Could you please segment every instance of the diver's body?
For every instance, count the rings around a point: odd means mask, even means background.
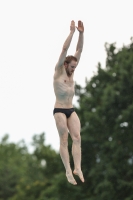
[[[84,29],[82,21],[78,21],[78,25],[77,29],[79,32],[79,37],[75,55],[73,56],[67,56],[66,58],[67,51],[70,45],[73,35],[75,31],[75,22],[71,21],[70,29],[70,33],[63,46],[63,48],[60,56],[55,68],[54,79],[54,90],[56,98],[56,99],[53,112],[58,132],[59,132],[60,140],[60,154],[61,158],[66,170],[66,175],[69,182],[75,185],[77,184],[73,176],[72,171],[70,166],[68,148],[68,130],[70,134],[73,142],[72,147],[72,153],[74,161],[74,168],[75,166],[73,173],[79,176],[82,182],[84,182],[84,178],[81,169],[81,146],[80,125],[80,121],[73,107],[72,102],[74,94],[74,79],[73,81],[74,72],[76,68],[79,61],[83,46],[83,35]]]

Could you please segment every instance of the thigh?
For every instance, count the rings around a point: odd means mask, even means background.
[[[73,112],[69,118],[68,117],[67,123],[70,134],[73,140],[74,139],[79,138],[80,134],[80,131],[81,127],[79,118],[77,114],[75,113],[77,112]]]
[[[55,113],[54,116],[56,124],[56,126],[60,136],[65,135],[63,134],[68,134],[67,120],[65,114],[61,113]]]

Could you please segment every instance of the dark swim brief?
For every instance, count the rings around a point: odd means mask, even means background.
[[[64,113],[65,114],[68,119],[73,112],[74,112],[74,108],[66,109],[68,108],[54,108],[53,112],[53,116],[55,113]]]

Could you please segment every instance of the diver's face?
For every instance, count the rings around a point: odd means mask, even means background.
[[[68,76],[71,76],[74,72],[76,68],[77,64],[77,62],[73,60],[68,64],[65,64],[65,68]]]

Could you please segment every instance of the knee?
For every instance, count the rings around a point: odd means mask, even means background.
[[[78,135],[73,136],[73,138],[72,138],[74,143],[76,143],[80,144],[81,142],[81,138],[80,134],[76,134]]]

